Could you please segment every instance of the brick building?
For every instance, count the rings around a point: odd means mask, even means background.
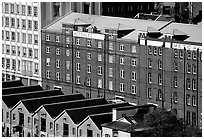
[[[59,87],[63,90],[67,90],[72,93],[81,93],[88,98],[103,97],[109,99],[117,97],[126,101],[138,104],[154,103],[160,107],[175,108],[179,116],[184,118],[192,125],[200,125],[201,113],[201,85],[202,77],[201,63],[202,58],[201,45],[201,27],[196,25],[184,24],[160,21],[143,21],[145,20],[112,17],[89,15],[71,12],[67,14],[62,18],[45,27],[42,31],[42,84],[43,88],[48,89]]]

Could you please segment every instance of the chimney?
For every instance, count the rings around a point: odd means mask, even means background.
[[[116,121],[117,119],[117,110],[114,108],[112,111],[112,121]]]

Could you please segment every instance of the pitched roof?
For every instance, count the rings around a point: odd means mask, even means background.
[[[46,104],[54,103],[63,102],[67,102],[77,100],[81,100],[86,98],[81,94],[72,94],[70,95],[60,95],[45,97],[38,98],[26,99],[22,100],[22,102],[30,113],[32,113],[40,107],[41,105]]]
[[[2,99],[7,106],[9,108],[11,108],[15,105],[21,100],[26,99],[36,98],[45,97],[58,95],[62,95],[63,94],[62,91],[57,89],[58,90],[48,90],[44,91],[43,89],[43,91],[29,92],[18,94],[14,94],[6,95],[2,96]]]
[[[108,104],[108,102],[103,98],[98,98],[94,99],[91,99],[79,100],[67,102],[62,102],[58,103],[48,104],[43,105],[43,106],[52,118],[55,118],[57,116],[66,109],[70,109],[82,107],[86,107],[98,105]]]
[[[155,107],[153,108],[158,107],[152,104],[146,104],[144,105],[139,105],[133,106],[119,107],[115,109],[120,110],[124,110],[137,109],[144,108]]]
[[[2,95],[15,94],[21,93],[28,92],[40,91],[43,90],[41,86],[39,85],[35,85],[33,86],[22,86],[7,88],[3,88],[2,91]]]
[[[2,88],[7,88],[20,86],[24,86],[24,85],[21,80],[14,80],[12,81],[3,81],[2,84]]]
[[[83,120],[89,115],[93,114],[104,113],[112,112],[112,110],[113,108],[125,106],[130,105],[129,103],[120,103],[118,104],[107,104],[95,106],[89,107],[85,107],[73,109],[66,109],[65,111],[71,118],[75,124],[78,124]]]
[[[112,120],[112,113],[104,113],[106,114],[103,113],[101,114],[90,115],[90,117],[97,127],[101,130],[102,129],[101,124],[109,122],[113,121]]]

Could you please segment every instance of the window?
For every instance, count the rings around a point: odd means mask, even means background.
[[[20,28],[20,21],[21,20],[17,19],[17,28]]]
[[[60,80],[60,72],[56,72],[56,79],[59,80]]]
[[[137,62],[135,58],[134,60],[132,57],[131,61],[131,65],[134,66],[136,66]]]
[[[124,79],[124,70],[120,70],[120,78],[123,79]]]
[[[98,88],[102,88],[102,79],[98,79]]]
[[[59,124],[56,124],[56,131],[59,131]]]
[[[158,63],[158,69],[162,69],[162,62],[159,58]]]
[[[29,116],[28,118],[28,124],[32,123],[31,122],[31,120]]]
[[[15,27],[15,19],[13,18],[11,18],[11,27]]]
[[[34,21],[34,30],[38,30],[38,21]]]
[[[100,40],[98,43],[98,48],[102,48],[102,42]]]
[[[11,41],[15,41],[15,32],[11,32]]]
[[[178,56],[178,50],[176,49],[174,49],[174,58],[177,58]]]
[[[87,53],[87,59],[90,60],[91,60],[91,53]]]
[[[46,65],[49,66],[50,66],[50,58],[46,58]]]
[[[132,46],[132,53],[136,53],[136,46]]]
[[[76,78],[76,84],[80,84],[80,76],[77,75]]]
[[[189,49],[187,52],[187,59],[190,60],[191,58],[191,51]]]
[[[161,89],[158,89],[158,100],[161,101],[162,99],[162,93]]]
[[[178,86],[178,81],[176,75],[174,78],[174,87],[177,88]]]
[[[76,58],[80,58],[80,51],[77,51],[76,54]]]
[[[124,45],[122,43],[120,46],[120,51],[124,51]]]
[[[25,15],[25,5],[22,5],[22,15]]]
[[[113,43],[111,41],[109,44],[109,50],[113,50]]]
[[[14,4],[9,5],[11,6],[11,8],[10,12],[13,13],[14,13]]]
[[[87,81],[87,86],[91,86],[91,80],[88,76]]]
[[[79,136],[82,136],[82,129],[80,129],[79,132]]]
[[[66,61],[66,64],[67,70],[70,70],[70,61]]]
[[[50,53],[50,47],[46,47],[46,53]]]
[[[75,128],[72,128],[72,134],[75,135]]]
[[[152,61],[149,57],[148,62],[148,68],[152,68]]]
[[[22,43],[26,43],[26,34],[24,33],[22,33]]]
[[[178,70],[178,64],[175,60],[174,62],[174,71],[177,72]]]
[[[70,44],[70,38],[68,37],[66,37],[66,44]]]
[[[89,64],[87,64],[87,73],[91,73],[91,65]]]
[[[56,67],[59,68],[60,68],[60,60],[57,59],[56,62]]]
[[[160,74],[158,74],[158,84],[161,85],[162,85],[162,75]]]
[[[192,64],[192,70],[193,74],[196,74],[196,65],[194,64]]]
[[[131,92],[132,94],[136,94],[137,90],[136,85],[132,85],[131,88]]]
[[[20,71],[21,63],[20,65],[21,61],[19,59],[18,62],[18,71]]]
[[[173,95],[173,101],[176,105],[177,104],[178,98],[177,92],[174,92]]]
[[[190,81],[190,79],[188,77],[186,80],[186,87],[189,91],[191,87],[189,86],[191,86]]]
[[[148,73],[148,83],[152,83],[151,74],[152,73]]]
[[[19,9],[19,5],[16,5],[16,11],[18,15],[20,13]]]
[[[196,60],[197,58],[197,54],[194,50],[192,54],[193,56],[193,60]]]
[[[8,27],[9,27],[9,18],[7,17],[5,17],[5,26]]]
[[[38,74],[38,63],[35,63],[34,66],[35,70],[34,68],[34,74]]]
[[[102,67],[100,66],[98,66],[98,75],[102,75]]]
[[[80,45],[80,39],[76,39],[76,45]]]
[[[20,46],[17,47],[18,54],[16,55],[20,56],[21,50],[20,51]]]
[[[70,50],[67,49],[66,51],[66,55],[69,56],[70,56]]]
[[[188,110],[186,116],[187,120],[186,118],[187,124],[188,125],[190,125],[190,120],[191,116],[190,118],[190,112]]]
[[[2,57],[2,68],[6,67],[5,66],[5,58]]]
[[[76,71],[80,71],[80,63],[76,63]]]
[[[12,70],[16,70],[16,60],[12,60]]]
[[[192,126],[197,126],[197,122],[195,121],[197,121],[196,114],[195,112],[192,112]]]
[[[10,46],[8,45],[6,45],[6,54],[10,54]]]
[[[6,40],[9,40],[10,39],[10,35],[9,31],[6,31]]]
[[[46,41],[50,41],[50,35],[46,35]]]
[[[60,36],[56,36],[56,42],[60,42]]]
[[[4,31],[2,29],[2,40],[4,40]]]
[[[28,20],[28,30],[31,30],[32,28],[32,21],[30,20]]]
[[[28,43],[31,44],[32,44],[32,34],[28,34]]]
[[[113,63],[113,56],[111,55],[109,55],[109,63]]]
[[[195,92],[196,88],[196,80],[194,79],[192,79],[192,90],[194,90]]]
[[[50,122],[50,129],[53,129],[53,122]]]
[[[186,67],[187,71],[187,73],[191,73],[191,65],[187,63]]]
[[[22,19],[22,29],[26,29],[26,20]]]
[[[2,54],[4,54],[4,44],[2,44]]]
[[[98,54],[98,61],[101,62],[102,60],[102,55],[100,54]]]
[[[184,54],[183,50],[181,50],[179,51],[180,55],[180,58],[183,59],[183,54],[184,56],[183,52]]]
[[[120,64],[123,65],[124,65],[124,57],[120,57]]]
[[[192,106],[196,106],[196,98],[193,94],[192,99]]]
[[[32,11],[31,10],[31,6],[28,6],[27,11],[27,15],[30,16],[31,16]]]
[[[25,47],[23,47],[23,57],[26,57],[27,55],[27,48]]]
[[[113,82],[111,81],[109,81],[109,90],[113,90]]]
[[[56,55],[60,55],[60,49],[58,48],[56,48]]]
[[[53,14],[54,17],[59,16],[59,12],[60,4],[59,2],[54,2],[53,7],[54,12],[53,10],[54,16]]]
[[[91,47],[91,40],[87,40],[87,47]]]
[[[70,74],[67,74],[66,77],[66,81],[69,82],[70,82]]]
[[[157,55],[157,47],[152,48],[154,49],[154,55]]]
[[[9,13],[9,6],[6,2],[5,7],[5,13]]]
[[[158,55],[161,56],[162,56],[162,48],[158,48]]]
[[[10,69],[10,59],[6,59],[6,69]]]
[[[186,103],[189,107],[190,105],[190,95],[188,93],[186,96]]]
[[[38,59],[38,49],[34,49],[34,59]]]
[[[47,69],[46,74],[47,79],[50,79],[50,70],[48,70]]]
[[[148,54],[151,55],[152,53],[152,47],[150,46],[148,46]]]
[[[38,14],[38,10],[37,7],[35,7],[33,8],[34,12],[33,13],[36,18]]]
[[[150,100],[152,97],[152,92],[151,88],[148,88],[147,91],[147,95]]]
[[[32,48],[28,48],[28,57],[31,58],[32,58],[33,52],[32,53]]]
[[[113,69],[111,68],[109,68],[109,77],[113,77]]]
[[[16,119],[16,116],[14,112],[13,114],[13,121],[17,120]]]
[[[124,92],[124,83],[120,83],[120,92]]]
[[[12,55],[16,55],[16,47],[14,46],[12,46]]]
[[[136,81],[136,72],[134,71],[132,71],[132,80],[135,81]]]
[[[21,33],[17,32],[17,42],[20,42],[20,34]]]

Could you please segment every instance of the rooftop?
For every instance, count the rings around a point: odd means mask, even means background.
[[[2,84],[2,88],[8,88],[13,87],[24,86],[24,85],[21,80],[14,80],[12,81],[3,81]]]
[[[35,85],[33,86],[20,86],[16,87],[4,88],[2,90],[2,95],[16,94],[20,93],[29,92],[39,91],[43,90],[41,86],[39,85]]]
[[[86,98],[81,94],[72,94],[70,95],[61,95],[51,96],[38,98],[26,99],[22,100],[22,102],[30,113],[32,113],[40,107],[41,105],[46,104],[61,102],[67,102],[77,100],[81,100]]]
[[[58,90],[49,90],[43,91],[29,92],[17,94],[13,94],[7,95],[2,96],[2,97],[3,102],[8,106],[6,107],[11,108],[17,104],[20,100],[27,99],[35,98],[46,97],[50,96],[61,95],[63,94],[62,91],[61,91],[57,89]]]

